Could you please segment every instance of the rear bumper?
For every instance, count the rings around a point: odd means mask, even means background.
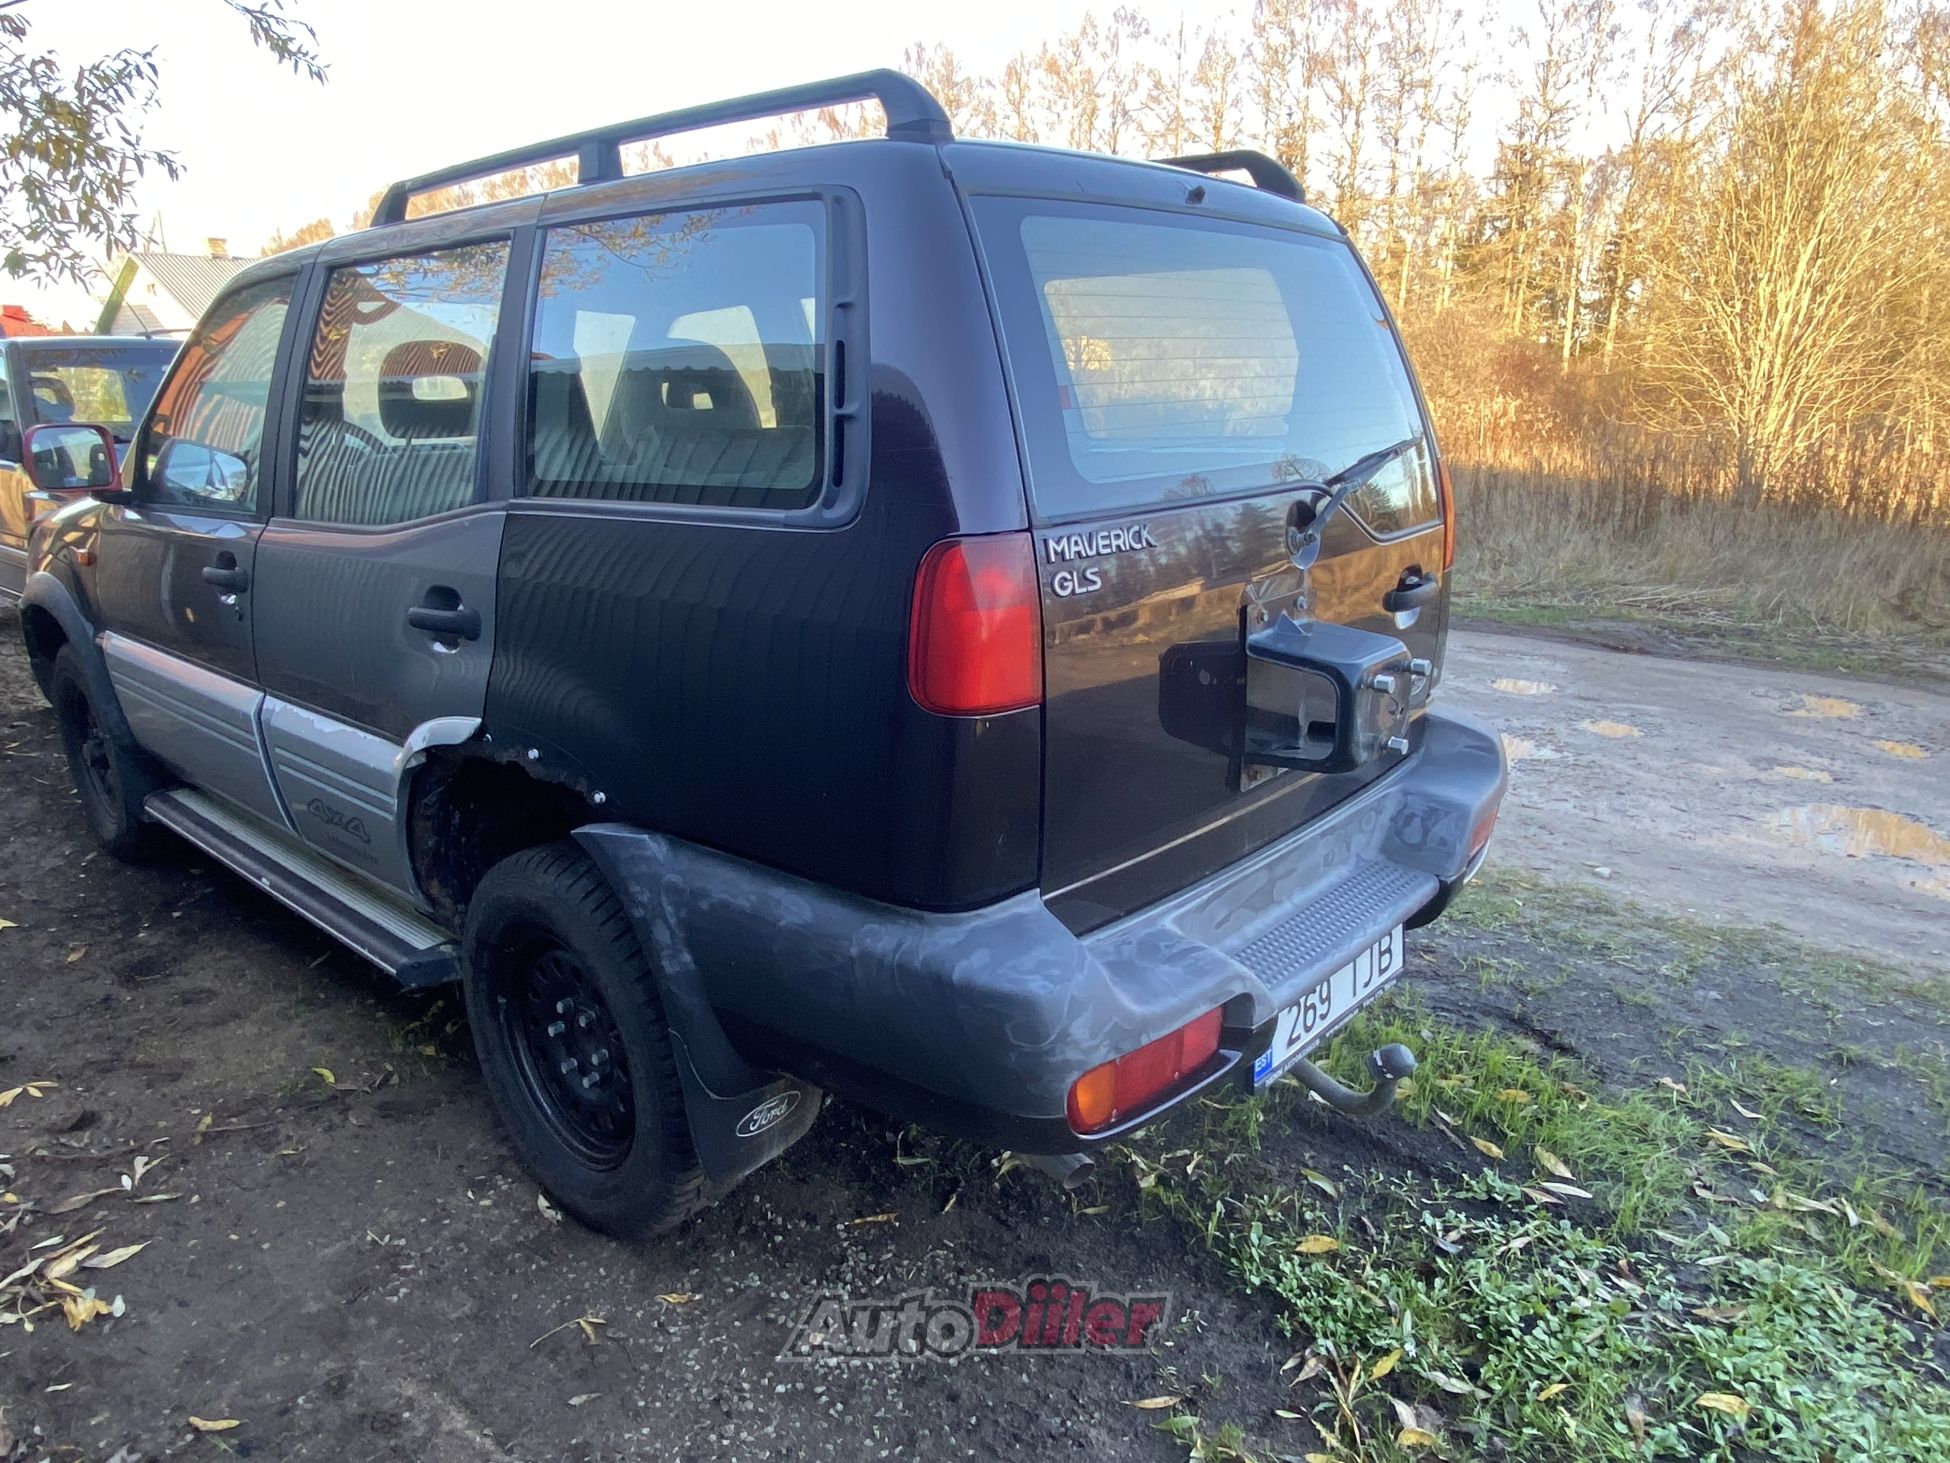
[[[850,896],[726,856],[613,824],[578,833],[617,885],[661,971],[694,985],[745,1054],[909,1119],[1028,1152],[1071,1152],[1103,1142],[1227,1076],[1265,1048],[1275,1013],[1388,929],[1441,905],[1474,870],[1506,785],[1502,746],[1491,731],[1464,719],[1429,714],[1418,751],[1385,778],[1279,842],[1158,904],[1081,938],[1069,931],[1032,891],[975,911],[941,914],[901,909]],[[1220,1054],[1184,1088],[1119,1128],[1082,1139],[1064,1117],[1068,1088],[1082,1072],[1177,1028],[1217,1006],[1225,1008]]]

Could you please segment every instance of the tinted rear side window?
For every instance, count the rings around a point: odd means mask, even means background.
[[[975,211],[996,285],[1029,448],[1032,489],[1044,517],[1069,517],[1324,478],[1368,452],[1419,434],[1423,427],[1400,347],[1372,289],[1346,244],[1306,234],[1141,210],[978,198]],[[1369,528],[1387,534],[1435,520],[1438,510],[1427,443],[1358,494],[1352,506]]]
[[[824,210],[813,202],[783,202],[668,213],[553,228],[546,235],[530,371],[529,492],[536,496],[781,508],[803,507],[819,494],[825,427],[823,300]]]

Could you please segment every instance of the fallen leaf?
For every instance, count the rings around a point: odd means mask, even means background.
[[[1391,1373],[1400,1361],[1404,1353],[1398,1348],[1386,1354],[1375,1362],[1369,1372],[1369,1381],[1379,1381]]]
[[[1688,1089],[1685,1084],[1676,1081],[1668,1077],[1662,1076],[1657,1079],[1659,1084],[1678,1094],[1685,1095]]]
[[[603,1394],[592,1392],[574,1395],[568,1401],[568,1405],[572,1407],[580,1407],[602,1395]]]
[[[1563,1180],[1572,1180],[1576,1177],[1563,1160],[1550,1150],[1538,1146],[1534,1151],[1539,1164],[1548,1172]]]
[[[1337,1200],[1342,1197],[1342,1191],[1338,1185],[1315,1169],[1303,1169],[1303,1176],[1311,1183],[1329,1197]]]
[[[88,946],[84,944],[72,948],[66,956],[66,963],[77,963],[87,954]]]
[[[1731,1106],[1741,1116],[1751,1121],[1759,1121],[1763,1118],[1760,1113],[1747,1108],[1736,1099],[1730,1099]]]
[[[1700,1395],[1696,1400],[1696,1405],[1702,1408],[1715,1410],[1744,1422],[1752,1410],[1751,1404],[1738,1395],[1725,1393],[1708,1392]]]
[[[1516,1105],[1529,1104],[1534,1100],[1532,1094],[1522,1089],[1514,1088],[1506,1088],[1499,1091],[1496,1095],[1502,1101]]]
[[[63,1279],[80,1265],[82,1261],[95,1252],[100,1246],[77,1242],[47,1261],[42,1268],[42,1280],[54,1281]]]
[[[1950,1276],[1942,1275],[1930,1276],[1927,1283],[1930,1288],[1940,1290],[1950,1290]]]
[[[317,1075],[329,1086],[337,1086],[337,1082],[333,1071],[329,1068],[321,1066],[315,1066],[311,1070]]]
[[[1743,1306],[1707,1305],[1693,1308],[1690,1313],[1695,1316],[1709,1321],[1727,1323],[1735,1322],[1743,1318],[1747,1312],[1747,1308]]]
[[[1397,1435],[1396,1442],[1398,1446],[1406,1448],[1431,1448],[1437,1446],[1439,1441],[1435,1435],[1420,1427],[1403,1427]]]
[[[692,1303],[699,1298],[695,1293],[675,1292],[659,1294],[656,1298],[667,1304],[682,1306]]]
[[[1542,1389],[1536,1396],[1537,1402],[1546,1402],[1568,1389],[1568,1383],[1562,1382],[1556,1382]]]
[[[1521,1189],[1524,1194],[1535,1202],[1545,1205],[1562,1206],[1563,1200],[1552,1194],[1540,1188],[1526,1186]]]
[[[72,1294],[63,1293],[59,1298],[60,1304],[71,1331],[79,1331],[92,1317],[111,1313],[111,1306],[85,1291]]]
[[[854,1218],[847,1221],[849,1226],[861,1226],[896,1222],[899,1216],[897,1212],[890,1211],[882,1213]]]
[[[1303,1420],[1302,1414],[1284,1408],[1273,1408],[1274,1415],[1285,1420]]]
[[[235,1429],[241,1425],[240,1420],[228,1418],[209,1420],[192,1415],[188,1419],[189,1425],[197,1431],[207,1433],[220,1432]]]
[[[1625,1410],[1626,1420],[1635,1440],[1640,1443],[1644,1442],[1649,1420],[1640,1398],[1635,1395],[1627,1398],[1625,1402]]]
[[[1751,1152],[1749,1143],[1743,1139],[1715,1128],[1708,1128],[1705,1136],[1712,1142],[1731,1151],[1738,1152]]]
[[[106,1269],[118,1265],[131,1258],[145,1248],[147,1241],[133,1245],[122,1247],[104,1254],[94,1256],[84,1262],[85,1268],[96,1269]]]
[[[563,1222],[562,1212],[551,1202],[545,1194],[537,1193],[537,1206],[541,1215],[550,1222],[558,1225]]]
[[[1163,1395],[1151,1397],[1132,1402],[1128,1405],[1141,1410],[1160,1410],[1176,1406],[1184,1400],[1182,1393],[1175,1395]]]
[[[1338,1240],[1328,1235],[1312,1235],[1301,1240],[1296,1247],[1299,1253],[1306,1255],[1317,1255],[1331,1253],[1339,1250],[1341,1246]]]
[[[1572,1184],[1559,1182],[1545,1181],[1540,1186],[1547,1191],[1563,1197],[1571,1198],[1590,1199],[1594,1196],[1589,1192]]]
[[[0,930],[14,928],[18,927],[16,922],[4,918],[0,918]]]
[[[192,1146],[201,1146],[205,1134],[213,1124],[215,1113],[211,1111],[204,1114],[197,1124],[192,1137]]]
[[[1472,1137],[1470,1141],[1484,1155],[1495,1160],[1501,1160],[1505,1157],[1504,1150],[1497,1144],[1489,1140],[1478,1137]]]

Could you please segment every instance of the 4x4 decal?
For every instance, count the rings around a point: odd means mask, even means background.
[[[326,803],[318,797],[314,797],[305,804],[307,812],[328,826],[340,830],[364,844],[370,845],[371,837],[361,817],[355,814],[348,814]]]

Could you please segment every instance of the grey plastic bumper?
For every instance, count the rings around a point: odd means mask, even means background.
[[[973,912],[942,914],[902,909],[854,897],[702,848],[615,824],[579,830],[621,892],[662,973],[696,989],[735,1028],[778,1038],[780,1048],[820,1054],[808,1076],[899,1109],[902,1093],[927,1098],[916,1118],[966,1111],[992,1120],[952,1124],[972,1132],[1066,1137],[1065,1097],[1076,1076],[1224,1004],[1227,1032],[1250,1033],[1384,930],[1410,918],[1466,875],[1478,834],[1497,809],[1507,780],[1501,746],[1494,733],[1468,720],[1429,714],[1418,751],[1381,781],[1273,845],[1148,909],[1080,939],[1057,920],[1034,891]]]

